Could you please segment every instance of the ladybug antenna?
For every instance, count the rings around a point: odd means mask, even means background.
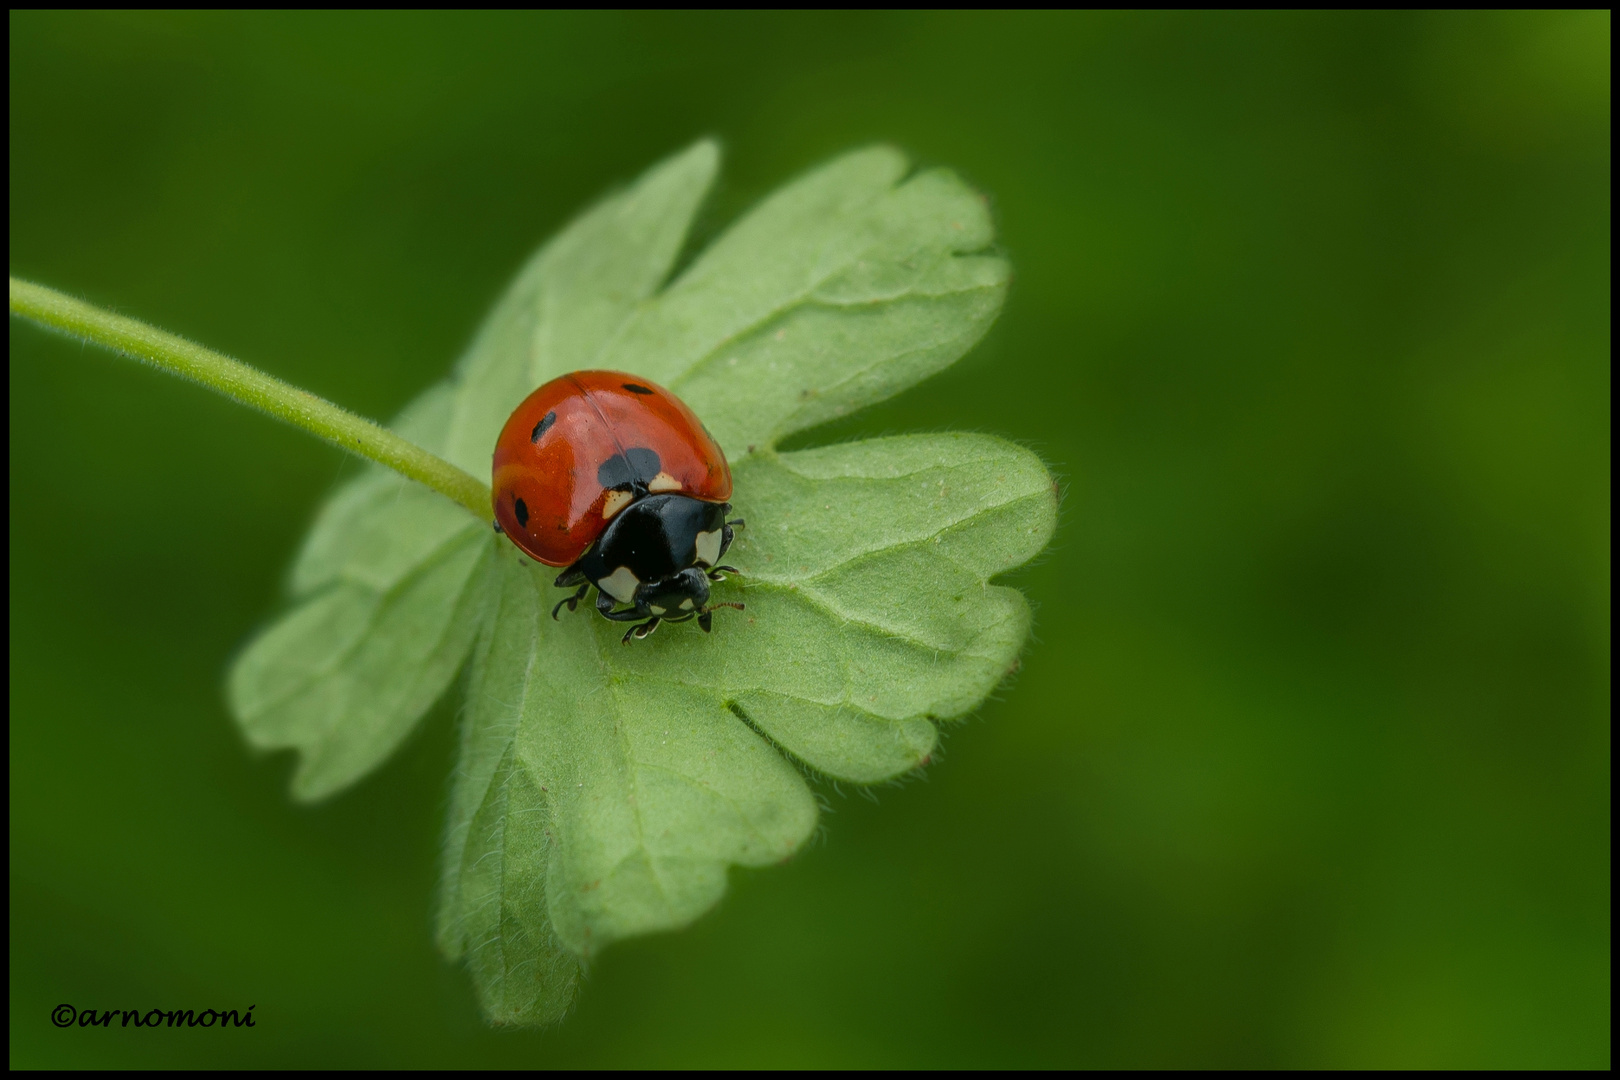
[[[719,602],[721,603],[706,604],[699,610],[697,620],[699,627],[706,633],[711,632],[712,620],[712,612],[719,608],[731,608],[744,611],[744,604],[736,602]]]

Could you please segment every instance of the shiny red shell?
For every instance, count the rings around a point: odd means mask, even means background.
[[[723,451],[689,408],[666,389],[641,377],[615,371],[578,371],[543,384],[518,406],[501,431],[493,456],[492,496],[496,519],[507,536],[528,555],[549,566],[569,566],[584,553],[634,495],[617,492],[605,480],[623,480],[630,466],[650,492],[677,492],[706,502],[726,502],[732,494],[732,479]]]

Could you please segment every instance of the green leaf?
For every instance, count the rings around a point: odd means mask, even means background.
[[[447,501],[370,473],[340,492],[322,513],[292,576],[297,606],[250,647],[232,674],[232,700],[253,742],[301,750],[295,793],[317,798],[359,778],[396,746],[471,651],[472,661],[446,839],[438,924],[440,947],[470,964],[487,1016],[500,1023],[550,1023],[566,1011],[583,963],[617,938],[687,925],[720,899],[730,864],[759,866],[789,858],[815,827],[816,810],[803,770],[869,784],[925,764],[937,743],[937,722],[971,712],[1009,670],[1030,626],[1025,599],[990,578],[1033,557],[1050,539],[1057,505],[1050,476],[1033,453],[986,435],[904,436],[783,454],[780,439],[898,392],[954,361],[982,335],[999,310],[1007,281],[983,199],[944,169],[909,174],[905,157],[886,147],[851,153],[787,186],[749,213],[661,290],[717,162],[706,142],[668,161],[568,226],[520,274],[449,381],[411,410],[412,436],[467,470],[486,470],[495,437],[513,407],[540,381],[580,367],[620,368],[669,385],[701,415],[733,460],[737,512],[748,520],[729,556],[745,575],[717,588],[717,600],[746,600],[747,612],[718,611],[712,636],[680,623],[626,649],[619,628],[584,609],[553,620],[555,572],[467,523]]]
[[[291,576],[297,605],[250,644],[234,664],[227,683],[228,700],[250,743],[263,749],[298,748],[301,759],[291,787],[296,799],[316,800],[343,789],[378,766],[396,748],[454,678],[481,623],[482,600],[493,547],[486,530],[451,500],[374,466],[339,491],[320,513]],[[440,389],[419,399],[396,426],[401,433],[430,448],[448,420],[449,393]]]
[[[251,744],[265,749],[296,748],[302,755],[292,794],[303,801],[324,798],[357,781],[388,757],[453,680],[477,634],[493,537],[453,503],[387,470],[372,468],[340,490],[322,510],[291,576],[295,607],[248,646],[228,677],[228,699]],[[607,199],[576,221],[532,258],[484,325],[451,379],[421,395],[393,424],[400,433],[476,475],[488,475],[495,435],[517,403],[545,377],[529,373],[559,361],[567,371],[588,365],[588,358],[667,275],[697,205],[713,180],[719,151],[705,141],[651,171],[627,191]]]
[[[924,762],[936,742],[933,720],[958,716],[976,707],[1003,676],[1029,630],[1029,609],[1020,592],[987,584],[990,576],[1033,558],[1050,539],[1056,506],[1051,478],[1033,453],[983,435],[949,434],[890,438],[749,460],[737,470],[738,506],[751,525],[733,548],[736,563],[747,571],[748,649],[702,650],[691,635],[682,635],[682,648],[635,656],[633,663],[665,663],[660,678],[688,678],[713,687],[767,735],[805,763],[833,777],[861,782],[884,780]],[[761,664],[756,648],[775,660]]]
[[[935,169],[906,178],[907,160],[897,150],[881,147],[847,155],[785,187],[724,235],[664,292],[638,310],[601,356],[602,366],[636,372],[670,387],[698,413],[734,461],[753,446],[769,446],[795,431],[827,421],[897,393],[952,363],[982,336],[1001,307],[1009,271],[1004,259],[983,253],[993,237],[985,200],[948,171]]]

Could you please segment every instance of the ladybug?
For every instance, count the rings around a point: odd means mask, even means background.
[[[733,481],[723,451],[692,411],[671,392],[645,379],[615,371],[578,371],[543,384],[525,399],[507,420],[494,450],[492,494],[497,528],[529,556],[548,566],[565,567],[554,585],[578,590],[552,608],[554,620],[564,605],[573,612],[593,584],[598,590],[596,609],[609,620],[639,623],[625,632],[623,642],[647,637],[662,621],[679,622],[694,618],[709,633],[714,608],[744,608],[740,603],[709,603],[709,584],[739,570],[719,563],[742,520],[726,521]]]

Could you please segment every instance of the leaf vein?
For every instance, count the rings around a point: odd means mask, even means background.
[[[874,242],[844,262],[836,265],[824,275],[770,309],[763,311],[754,319],[715,341],[707,350],[694,358],[683,371],[669,380],[670,388],[676,390],[699,370],[743,339],[764,331],[805,305],[817,303],[816,293],[829,282],[860,261],[879,241]],[[985,288],[993,289],[1000,286],[975,286],[959,290],[964,293]],[[835,309],[845,306],[832,301],[825,301],[826,305]],[[881,298],[869,306],[894,302]],[[940,295],[954,295],[955,291],[940,293]],[[974,252],[962,252],[957,255],[970,255]]]

